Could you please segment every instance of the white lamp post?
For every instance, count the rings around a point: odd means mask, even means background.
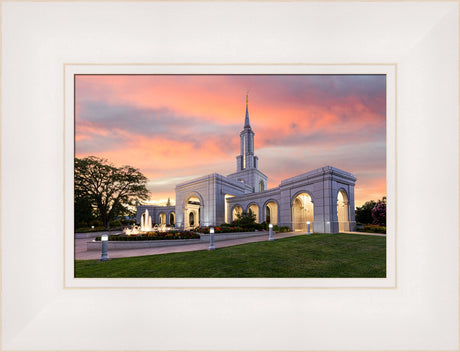
[[[108,253],[107,255],[108,241],[108,236],[109,235],[105,234],[101,236],[102,250],[101,258],[100,261],[105,261],[109,260]]]
[[[214,229],[212,226],[210,229],[210,243],[209,250],[215,250],[214,241]]]
[[[274,241],[273,234],[273,225],[271,224],[269,224],[269,241]]]
[[[311,235],[310,226],[311,222],[310,224],[310,221],[307,221],[307,235]]]

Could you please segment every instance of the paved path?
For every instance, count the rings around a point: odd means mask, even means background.
[[[129,249],[119,250],[109,250],[108,253],[109,258],[116,258],[140,256],[159,254],[181,252],[204,250],[207,250],[209,246],[208,242],[201,243],[152,248]],[[75,260],[100,259],[101,253],[98,251],[87,251],[86,246],[86,242],[91,241],[93,238],[77,238],[75,241]],[[214,242],[216,249],[231,246],[248,243],[266,241],[269,239],[267,233],[262,235],[255,235],[251,237],[219,241]],[[278,239],[306,234],[302,232],[290,232],[286,233],[274,233],[274,240]],[[382,236],[386,236],[381,234],[364,233],[360,232],[348,232],[354,234]]]
[[[343,232],[346,234],[353,234],[366,235],[373,236],[386,237],[386,234],[377,233],[373,233],[363,232],[349,231],[351,232]]]
[[[158,254],[181,252],[204,250],[209,248],[209,242],[201,242],[203,243],[188,244],[182,245],[151,248],[130,249],[118,250],[109,250],[108,254],[110,258],[115,258],[139,256]],[[241,244],[254,242],[267,241],[268,239],[268,234],[264,234],[262,235],[258,235],[237,239],[223,240],[214,242],[216,249]],[[93,239],[75,239],[75,255],[77,260],[84,259],[100,259],[101,253],[98,251],[86,251],[86,242],[87,242]],[[287,233],[274,233],[274,239],[303,235],[301,232],[291,232]]]

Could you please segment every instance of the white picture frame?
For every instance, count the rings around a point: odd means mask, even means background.
[[[459,350],[458,227],[459,194],[458,161],[458,55],[458,2],[330,2],[320,3],[305,1],[283,2],[85,2],[5,2],[1,3],[2,28],[1,97],[2,162],[1,225],[2,276],[1,299],[2,316],[1,351],[78,350],[132,351],[189,350],[372,350]],[[78,64],[126,65],[182,64],[194,67],[205,64],[232,67],[257,64],[330,66],[340,68],[382,64],[395,68],[396,101],[395,138],[395,250],[396,262],[394,284],[384,287],[330,285],[315,287],[290,286],[273,288],[273,284],[231,288],[227,281],[220,287],[191,287],[178,289],[168,285],[153,287],[144,284],[73,287],[66,281],[65,254],[68,249],[63,233],[67,232],[65,217],[66,130],[64,116],[65,68]]]
[[[64,288],[84,287],[91,288],[135,287],[142,288],[150,287],[155,288],[228,288],[232,287],[243,288],[349,288],[353,287],[368,288],[396,288],[396,250],[395,245],[396,239],[395,222],[396,218],[395,205],[396,194],[395,189],[396,170],[395,165],[396,82],[396,64],[336,65],[291,65],[287,64],[265,65],[223,65],[219,64],[209,65],[200,64],[174,65],[163,64],[117,65],[66,64],[64,69],[65,101],[65,163],[65,229],[64,233],[65,254],[64,258],[65,266]],[[387,205],[388,211],[386,246],[386,278],[346,278],[272,279],[253,279],[235,278],[223,280],[210,279],[146,278],[138,279],[74,278],[74,267],[73,184],[74,180],[73,173],[75,142],[74,118],[75,76],[79,75],[104,74],[108,75],[119,74],[213,74],[211,73],[228,74],[351,74],[378,74],[386,76],[387,88],[387,115],[386,119],[387,141]]]

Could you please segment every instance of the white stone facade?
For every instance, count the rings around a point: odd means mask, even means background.
[[[354,187],[356,178],[351,174],[330,166],[326,166],[282,181],[278,187],[266,191],[230,198],[227,202],[230,215],[235,207],[240,206],[245,212],[253,205],[257,205],[259,222],[267,221],[267,205],[272,202],[276,204],[275,214],[270,214],[271,222],[280,226],[287,226],[294,230],[297,229],[302,230],[306,229],[306,221],[311,220],[313,232],[330,233],[336,233],[340,231],[353,231],[356,227],[354,212]],[[295,200],[299,195],[305,195],[310,199],[312,211],[311,217],[305,216],[305,221],[300,224],[295,218],[296,207]],[[345,196],[338,206],[339,193]],[[344,215],[340,220],[338,215]],[[228,217],[227,222],[232,221]]]
[[[248,103],[246,99],[246,112],[244,128],[240,135],[240,154],[237,158],[237,172],[224,176],[216,173],[204,176],[176,186],[176,207],[142,206],[137,207],[137,218],[139,223],[141,214],[148,208],[154,223],[160,223],[160,213],[166,214],[168,221],[172,212],[174,214],[176,227],[189,229],[199,226],[213,226],[232,222],[237,212],[250,210],[256,214],[257,222],[261,223],[265,221],[280,226],[286,226],[297,231],[306,231],[308,220],[313,232],[328,233],[337,233],[343,231],[353,231],[356,227],[354,208],[354,189],[356,178],[349,173],[330,166],[323,167],[282,181],[278,187],[267,190],[267,176],[258,170],[258,160],[254,153],[254,133],[249,124]]]
[[[152,224],[160,224],[171,225],[175,224],[176,220],[175,210],[175,206],[167,206],[145,205],[138,205],[137,208],[136,221],[139,225],[141,222],[141,216],[147,209],[152,219]]]

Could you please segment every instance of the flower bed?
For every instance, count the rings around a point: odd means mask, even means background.
[[[108,229],[102,226],[98,226],[100,227],[90,228],[79,228],[75,229],[74,233],[87,233],[94,232],[111,231],[122,231],[123,229],[123,227],[115,227]]]
[[[214,233],[228,233],[245,232],[266,231],[268,230],[268,226],[267,224],[267,229],[262,229],[256,230],[252,228],[246,228],[234,226],[222,226],[214,227]],[[278,227],[276,224],[272,229],[276,232],[289,232],[290,228],[287,226]],[[210,228],[212,227],[200,227],[194,229],[194,232],[198,232],[204,234],[209,234]]]
[[[74,233],[82,233],[95,232],[106,231],[106,228],[102,226],[98,226],[93,228],[87,227],[79,228],[75,229]]]
[[[225,233],[244,232],[250,232],[255,230],[251,229],[251,230],[239,227],[230,227],[226,226],[224,227],[214,227],[214,233]],[[194,231],[197,232],[205,234],[209,234],[210,232],[210,228],[212,227],[198,227],[200,228],[195,228]]]
[[[140,241],[163,240],[168,240],[191,239],[199,239],[200,235],[197,233],[189,231],[184,231],[174,230],[176,231],[160,232],[148,232],[144,234],[134,235],[127,235],[123,234],[109,235],[109,241]],[[102,237],[98,236],[95,240],[100,241]]]

